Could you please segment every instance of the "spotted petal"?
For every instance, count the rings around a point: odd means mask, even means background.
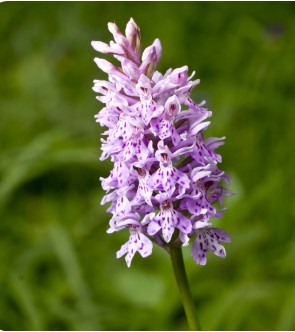
[[[155,235],[158,231],[162,230],[162,234],[165,241],[169,243],[176,227],[185,234],[189,234],[192,230],[192,226],[190,220],[177,211],[172,208],[167,209],[163,209],[154,217],[152,221],[148,226],[148,234]]]
[[[197,264],[205,265],[207,260],[207,252],[210,251],[216,255],[223,258],[227,255],[224,247],[220,243],[220,241],[226,242],[230,242],[230,235],[225,232],[221,229],[215,228],[210,228],[204,227],[206,228],[198,229],[197,236],[193,244],[192,249],[192,255],[195,260]]]
[[[126,254],[125,259],[126,263],[129,268],[131,266],[131,262],[136,252],[140,252],[139,253],[142,257],[146,257],[150,255],[152,252],[152,242],[150,239],[140,232],[140,227],[131,227],[130,230],[130,235],[129,239],[126,243],[122,245],[120,250],[118,251],[117,252],[116,257],[119,258]]]

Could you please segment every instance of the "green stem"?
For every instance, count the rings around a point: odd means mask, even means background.
[[[182,247],[175,247],[172,239],[170,246],[170,255],[174,273],[178,286],[180,296],[186,316],[188,325],[191,331],[201,331],[201,327],[197,317],[195,308],[191,294],[187,277],[184,264],[182,252]]]

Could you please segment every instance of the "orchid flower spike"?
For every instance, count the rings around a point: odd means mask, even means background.
[[[223,209],[219,208],[223,197],[232,193],[223,187],[223,181],[228,182],[228,176],[217,167],[222,157],[214,150],[223,144],[224,137],[204,139],[204,132],[210,124],[208,118],[213,114],[204,107],[204,102],[196,103],[190,97],[191,91],[201,81],[191,80],[194,73],[189,77],[187,65],[162,74],[155,69],[162,55],[161,41],[157,39],[141,53],[141,42],[140,31],[132,17],[125,28],[125,36],[115,23],[109,23],[108,28],[114,39],[108,44],[97,40],[91,43],[95,51],[113,56],[117,60],[116,64],[100,58],[95,58],[96,65],[108,75],[108,80],[95,80],[93,90],[101,95],[96,98],[105,105],[95,117],[99,124],[107,128],[105,132],[106,138],[102,140],[102,159],[110,158],[114,166],[107,178],[101,178],[102,188],[107,191],[102,203],[111,202],[108,212],[112,213],[108,233],[129,230],[129,238],[117,253],[118,258],[124,256],[129,268],[136,251],[144,258],[152,253],[153,244],[156,243],[169,250],[172,241],[177,245],[188,245],[192,241],[192,255],[197,264],[205,265],[208,251],[225,258],[226,252],[221,242],[230,242],[230,236],[223,230],[212,226],[214,218],[222,216]]]

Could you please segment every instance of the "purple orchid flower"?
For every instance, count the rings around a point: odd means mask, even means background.
[[[115,65],[105,59],[95,58],[96,65],[108,75],[108,80],[95,80],[93,90],[101,95],[96,98],[105,105],[95,117],[99,124],[107,128],[103,135],[101,161],[110,157],[115,166],[107,178],[101,178],[102,187],[106,192],[101,204],[112,202],[107,211],[112,214],[108,231],[110,233],[128,229],[130,237],[117,253],[118,258],[124,256],[129,268],[136,251],[144,258],[152,253],[153,242],[167,248],[167,243],[173,241],[177,244],[187,245],[192,238],[192,255],[197,264],[206,265],[206,253],[210,251],[220,257],[225,257],[225,249],[219,242],[230,242],[230,236],[221,229],[212,227],[212,219],[222,215],[222,210],[216,208],[216,202],[222,203],[223,197],[231,194],[221,183],[229,181],[227,175],[216,166],[221,162],[221,156],[214,151],[224,143],[224,138],[204,138],[204,132],[211,123],[206,120],[213,114],[204,107],[205,102],[195,103],[190,96],[192,89],[199,84],[200,80],[192,80],[194,72],[189,77],[187,66],[168,71],[163,75],[155,69],[161,57],[162,51],[161,42],[157,39],[141,53],[141,44],[139,28],[131,18],[126,27],[125,36],[114,22],[107,25],[114,39],[108,44],[96,40],[91,43],[94,49],[100,53],[112,55],[121,65]]]

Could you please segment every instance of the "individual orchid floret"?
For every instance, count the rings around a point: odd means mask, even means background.
[[[132,177],[130,173],[130,171],[126,164],[122,161],[118,161],[114,163],[114,168],[111,172],[109,177],[107,178],[100,178],[101,182],[102,188],[108,192],[109,190],[121,187],[125,185],[129,184],[130,180],[132,183]]]
[[[159,39],[155,39],[153,43],[141,52],[141,42],[140,31],[134,20],[130,19],[126,26],[125,35],[115,23],[109,23],[108,28],[114,38],[108,43],[96,40],[91,43],[95,51],[112,56],[115,61],[109,61],[96,56],[94,60],[98,67],[107,75],[107,79],[95,80],[93,90],[100,95],[96,98],[104,105],[95,118],[100,125],[106,128],[101,139],[102,160],[109,158],[114,166],[108,177],[100,178],[102,189],[106,192],[101,204],[109,203],[108,211],[112,216],[109,223],[108,233],[123,231],[129,232],[129,239],[116,254],[118,258],[124,256],[129,268],[136,251],[144,258],[152,254],[152,241],[167,250],[179,246],[187,246],[193,241],[192,254],[197,264],[204,265],[206,261],[206,254],[209,250],[221,257],[225,257],[225,250],[220,242],[229,242],[229,235],[222,230],[212,226],[214,219],[222,216],[222,208],[223,198],[231,194],[223,185],[229,178],[218,166],[223,158],[215,150],[224,143],[224,138],[206,138],[204,133],[209,126],[212,112],[206,109],[204,100],[196,104],[191,97],[192,90],[200,83],[199,79],[192,80],[195,73],[189,74],[189,69],[187,65],[174,69],[170,68],[163,74],[156,70],[162,55],[162,47]]]
[[[151,77],[155,70],[156,66],[160,60],[162,52],[162,47],[160,42],[159,39],[156,39],[151,46],[147,47],[144,51],[142,55],[142,62],[139,68],[141,72],[145,74],[147,77]]]
[[[162,139],[158,144],[158,150],[156,151],[155,156],[159,162],[159,166],[155,173],[154,172],[150,179],[150,184],[151,188],[156,189],[164,190],[171,195],[172,195],[176,188],[178,184],[180,193],[184,192],[187,187],[188,189],[190,185],[190,181],[187,175],[183,173],[173,166],[172,160],[173,154],[169,151],[168,147],[163,145]]]
[[[197,229],[196,233],[197,235],[195,240],[192,246],[192,255],[195,260],[197,264],[204,265],[206,264],[207,258],[206,256],[208,251],[212,252],[216,255],[222,258],[226,257],[226,252],[224,247],[219,242],[230,242],[230,235],[225,232],[222,229],[207,227]]]
[[[151,125],[151,129],[154,135],[158,137],[163,140],[167,138],[171,137],[174,145],[177,145],[180,141],[180,136],[174,125],[174,121],[177,115],[181,111],[181,106],[178,99],[175,94],[167,99],[164,106],[164,110],[157,119],[152,120]]]
[[[126,27],[125,31],[126,37],[132,49],[134,50],[138,57],[139,57],[140,53],[141,42],[140,31],[138,27],[132,18],[131,18],[127,24]]]
[[[112,43],[111,42],[109,46],[108,44],[98,41],[93,41],[91,44],[94,49],[99,52],[105,54],[111,54],[124,55],[124,52],[121,47],[116,44]]]
[[[153,192],[153,190],[148,184],[150,177],[149,171],[145,169],[140,167],[136,167],[134,163],[132,170],[131,168],[131,173],[135,175],[138,179],[138,188],[136,196],[134,197],[134,201],[136,204],[140,204],[142,200],[147,204],[152,207],[153,206],[151,200]]]
[[[172,236],[174,232],[175,228],[177,228],[185,234],[189,234],[192,230],[192,226],[191,221],[187,218],[181,213],[175,209],[174,209],[172,200],[167,193],[163,194],[159,194],[155,197],[160,204],[160,212],[156,215],[150,215],[150,222],[148,226],[148,231],[147,229],[149,235],[154,235],[161,230],[164,239],[167,243],[170,242]]]
[[[139,221],[135,219],[124,220],[124,224],[129,228],[130,234],[129,240],[124,244],[122,246],[120,250],[116,253],[117,258],[119,258],[126,254],[125,259],[128,267],[130,267],[132,259],[137,251],[143,257],[149,256],[152,252],[152,241],[145,235],[141,232],[142,227]],[[121,227],[123,224],[121,222]]]
[[[146,126],[148,125],[151,119],[157,117],[163,112],[164,108],[162,105],[158,105],[152,98],[152,94],[151,83],[150,79],[146,76],[142,74],[139,79],[137,84],[136,85],[136,89],[140,98],[140,101],[133,105],[132,108],[137,116],[141,116],[141,117],[143,121]]]

